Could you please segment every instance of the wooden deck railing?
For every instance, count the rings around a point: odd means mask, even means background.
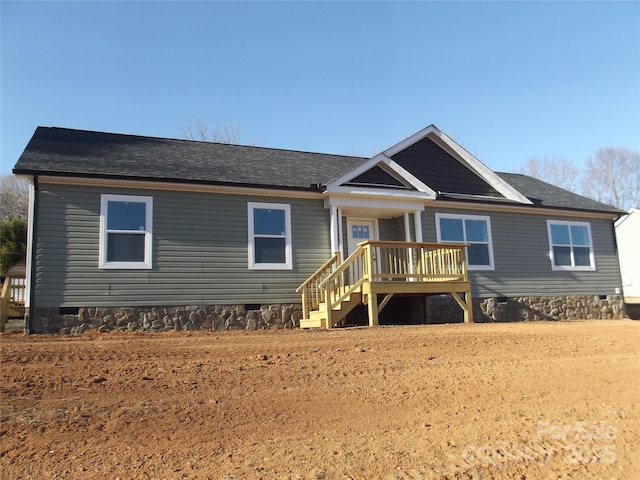
[[[373,273],[369,281],[379,281],[383,280],[430,282],[459,281],[468,281],[465,244],[420,243],[412,242],[366,242],[361,244],[372,260]]]
[[[5,277],[0,298],[0,331],[4,331],[5,324],[8,318],[21,317],[24,313],[26,290],[26,284],[24,271],[24,267],[11,268]]]
[[[318,306],[326,300],[326,290],[324,287],[324,281],[338,266],[340,262],[340,253],[336,252],[332,257],[301,285],[295,291],[299,293],[302,292],[303,299],[302,303],[303,311],[303,318],[309,318],[309,312],[318,308]]]
[[[296,292],[302,292],[304,318],[309,318],[309,312],[318,309],[320,304],[326,303],[328,309],[333,308],[358,289],[364,282],[382,282],[386,281],[401,282],[467,282],[468,278],[465,245],[436,243],[383,241],[367,241],[359,244],[357,249],[343,262],[339,264],[339,255],[335,255],[298,288]]]

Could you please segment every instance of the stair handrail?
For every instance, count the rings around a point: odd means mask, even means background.
[[[360,287],[368,278],[365,262],[368,253],[370,254],[369,242],[366,241],[359,244],[351,255],[320,283],[318,287],[323,289],[326,294],[326,304],[329,311],[337,306]],[[341,289],[335,290],[334,281],[346,272],[359,258],[363,258],[362,267],[358,279],[353,278],[354,282],[350,281],[343,284]]]
[[[311,276],[296,289],[297,294],[302,290],[302,300],[303,318],[309,318],[309,312],[319,305],[323,297],[323,293],[317,282],[322,276],[327,274],[339,264],[340,260],[340,252],[337,252],[327,261]]]
[[[332,309],[336,307],[345,300],[351,295],[358,290],[361,285],[364,284],[367,279],[365,276],[361,276],[359,280],[350,286],[350,288],[344,292],[341,296],[336,298],[335,300],[331,301],[327,308]]]
[[[296,293],[300,293],[306,286],[320,276],[326,270],[330,268],[334,262],[339,262],[340,252],[336,252],[336,253],[320,267],[304,282],[296,289]]]
[[[346,259],[332,272],[319,284],[320,287],[324,286],[328,281],[334,279],[337,275],[342,273],[350,266],[354,263],[356,258],[360,256],[363,252],[365,243],[365,241],[357,246],[356,250]]]

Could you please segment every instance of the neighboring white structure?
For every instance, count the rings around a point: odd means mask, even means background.
[[[640,209],[633,208],[628,211],[628,214],[622,217],[615,222],[615,227],[618,249],[618,255],[622,280],[624,297],[627,303],[640,303]]]

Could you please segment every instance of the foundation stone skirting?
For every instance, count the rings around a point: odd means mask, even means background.
[[[547,296],[543,297],[473,298],[474,313],[474,322],[510,322],[521,321],[597,319],[618,319],[625,318],[625,310],[622,295],[597,296]],[[434,296],[429,298],[430,306],[428,323],[440,323],[463,322],[462,311],[455,301],[449,296]]]
[[[301,304],[271,304],[259,306],[259,310],[246,310],[244,305],[136,307],[79,307],[75,313],[59,313],[75,309],[37,308],[32,311],[32,333],[80,334],[92,330],[104,332],[115,330],[126,332],[151,332],[203,330],[215,331],[236,330],[250,330],[298,327],[302,312]]]
[[[298,328],[302,314],[301,304],[267,304],[248,310],[245,305],[125,307],[82,307],[75,309],[37,308],[32,311],[31,333],[81,334],[93,330],[104,332],[115,330],[126,332],[152,332],[201,330],[216,331]],[[624,303],[621,295],[600,296],[562,296],[495,298],[473,298],[474,322],[510,322],[521,321],[599,319],[620,319],[625,317]],[[463,311],[450,295],[435,295],[427,298],[428,305],[425,323],[454,323],[463,321]],[[405,323],[401,317],[386,323],[397,324]]]

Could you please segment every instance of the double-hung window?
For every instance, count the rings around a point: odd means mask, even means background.
[[[552,220],[547,220],[551,264],[553,270],[596,270],[595,261],[590,226],[589,222],[560,221]]]
[[[260,269],[287,270],[292,269],[292,251],[290,205],[286,204],[280,204],[248,202],[248,237],[249,269]]]
[[[494,261],[492,245],[490,217],[485,216],[448,214],[436,213],[436,229],[438,242],[447,243],[465,243],[469,245],[467,248],[467,260],[469,270],[494,270]]]
[[[105,269],[152,269],[152,197],[142,196],[102,194],[101,198],[100,231],[99,267]]]

